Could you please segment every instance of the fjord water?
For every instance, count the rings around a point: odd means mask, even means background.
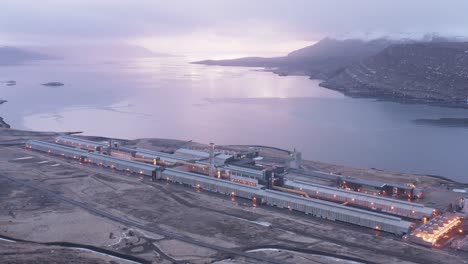
[[[82,131],[87,135],[100,135],[126,139],[149,137],[182,139],[221,144],[247,144],[266,145],[289,149],[298,148],[306,159],[360,167],[372,167],[397,171],[437,175],[468,183],[468,128],[444,127],[416,124],[412,120],[424,118],[468,118],[468,110],[419,105],[403,104],[364,99],[348,98],[339,93],[318,86],[319,81],[297,76],[280,77],[257,69],[192,65],[184,58],[156,58],[149,59],[92,62],[88,61],[45,61],[12,66],[0,66],[0,81],[16,80],[17,86],[6,86],[0,84],[0,98],[9,101],[0,107],[0,115],[15,128],[45,131]],[[66,86],[50,87],[39,85],[51,81],[63,82]]]

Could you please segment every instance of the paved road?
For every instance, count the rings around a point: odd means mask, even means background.
[[[141,229],[150,232],[159,234],[169,238],[174,239],[199,246],[212,249],[221,252],[254,260],[275,264],[283,264],[284,262],[269,258],[247,253],[237,250],[223,247],[211,244],[198,240],[163,230],[159,228],[146,226],[133,221],[122,218],[109,213],[103,210],[98,209],[90,205],[64,196],[54,192],[35,183],[30,183],[26,182],[1,174],[0,176],[21,185],[23,185],[65,202],[76,206],[86,210],[94,214],[120,223],[129,226]]]

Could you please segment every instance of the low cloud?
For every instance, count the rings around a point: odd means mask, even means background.
[[[45,44],[116,41],[131,42],[152,42],[153,47],[161,48],[165,45],[156,45],[158,38],[161,43],[169,39],[194,40],[196,36],[210,38],[218,43],[211,42],[208,48],[220,48],[223,44],[246,50],[250,47],[259,46],[266,42],[281,51],[281,47],[294,46],[298,43],[311,43],[325,36],[373,38],[380,36],[400,37],[421,37],[429,33],[454,36],[467,36],[468,18],[465,13],[468,8],[468,1],[458,0],[437,1],[433,0],[384,0],[380,1],[366,0],[341,1],[337,0],[256,0],[199,0],[195,1],[169,0],[123,0],[119,1],[111,0],[45,0],[41,1],[29,0],[2,1],[2,16],[0,16],[0,42],[26,44]],[[237,46],[232,43],[242,43]],[[188,47],[178,49],[183,51]],[[161,50],[166,53],[171,50]]]

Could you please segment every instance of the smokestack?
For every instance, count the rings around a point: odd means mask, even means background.
[[[215,145],[214,143],[210,143],[209,156],[209,175],[210,177],[214,177],[214,149]]]

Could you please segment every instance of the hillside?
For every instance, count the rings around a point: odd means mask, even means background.
[[[211,65],[234,66],[262,67],[281,75],[305,75],[315,79],[325,80],[320,85],[327,88],[340,91],[349,96],[374,98],[398,101],[408,101],[422,103],[433,103],[468,107],[468,42],[462,42],[458,39],[452,39],[435,36],[430,36],[419,41],[411,40],[404,40],[392,41],[385,39],[366,41],[353,39],[347,40],[324,39],[313,45],[294,51],[283,57],[271,58],[262,58],[256,57],[217,61],[209,60],[194,63]]]
[[[377,53],[392,44],[390,40],[382,39],[367,41],[355,39],[345,40],[339,40],[328,38],[327,38],[307,47],[294,51],[283,57],[269,58],[255,57],[251,57],[229,60],[208,60],[192,62],[198,64],[229,66],[262,67],[267,68],[278,74],[285,75],[306,75],[318,79],[326,79],[334,75],[343,68],[355,62]]]
[[[41,60],[54,59],[53,57],[39,53],[18,48],[12,47],[0,47],[0,65],[5,64],[15,64],[33,60]]]
[[[379,53],[347,67],[321,84],[322,86],[343,92],[348,95],[362,97],[371,97],[387,99],[399,99],[422,102],[436,102],[452,104],[465,104],[468,99],[468,42],[429,42],[427,43],[412,43],[393,45]]]

